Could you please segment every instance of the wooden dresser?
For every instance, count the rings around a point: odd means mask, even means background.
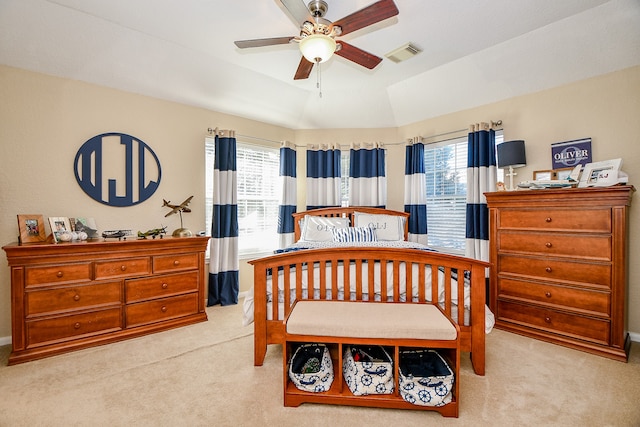
[[[160,239],[86,242],[53,244],[8,245],[4,247],[11,272],[12,318],[12,351],[9,358],[10,365],[74,350],[121,340],[207,320],[205,309],[205,253],[208,237],[170,238]]]
[[[631,185],[601,188],[552,189],[485,193],[489,209],[490,233],[491,287],[490,305],[496,316],[495,327],[622,361],[627,361],[630,343],[626,327],[627,247],[628,210],[635,190]]]

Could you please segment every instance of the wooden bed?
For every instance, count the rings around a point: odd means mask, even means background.
[[[419,249],[366,247],[350,247],[309,249],[283,253],[250,261],[254,269],[253,310],[254,332],[254,365],[262,366],[268,344],[283,344],[285,335],[283,319],[288,315],[294,300],[307,299],[349,299],[355,301],[366,301],[370,299],[369,295],[376,295],[382,301],[414,303],[439,300],[441,309],[456,321],[460,328],[461,342],[461,351],[471,353],[471,361],[476,374],[485,375],[485,270],[490,264],[482,261]],[[300,239],[300,220],[306,215],[352,218],[354,212],[400,216],[405,217],[405,241],[407,234],[407,213],[377,208],[338,207],[320,209],[293,214],[295,219],[295,241]],[[283,301],[291,301],[287,304],[270,303],[267,297],[268,292],[272,296],[280,295]],[[465,309],[457,310],[457,295],[469,300]],[[350,290],[340,295],[338,289],[339,281],[343,289]],[[316,274],[305,274],[315,268]],[[307,292],[308,287],[316,292]]]

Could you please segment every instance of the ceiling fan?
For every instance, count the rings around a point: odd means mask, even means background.
[[[323,18],[328,9],[327,2],[320,0],[312,0],[306,5],[300,0],[278,0],[300,26],[300,36],[293,36],[235,41],[235,45],[241,49],[293,43],[298,42],[303,56],[294,77],[295,80],[308,78],[314,65],[325,61],[335,54],[369,69],[374,69],[383,59],[336,38],[363,28],[397,15],[399,11],[393,0],[380,0],[333,23]]]

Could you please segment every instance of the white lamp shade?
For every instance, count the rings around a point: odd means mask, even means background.
[[[300,41],[300,50],[303,55],[308,61],[313,63],[324,62],[332,56],[336,48],[336,43],[334,39],[328,36],[321,34],[314,34],[306,37]]]

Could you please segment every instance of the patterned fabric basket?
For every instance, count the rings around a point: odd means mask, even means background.
[[[394,390],[393,367],[393,363],[391,358],[384,348],[380,346],[346,346],[343,359],[343,372],[346,383],[353,394],[357,396],[361,395],[378,394],[391,394]]]
[[[329,351],[326,345],[322,344],[304,344],[297,348],[290,360],[289,367],[289,377],[298,389],[311,392],[324,392],[329,390],[334,379],[333,364]]]
[[[442,406],[451,402],[453,396],[454,374],[447,363],[435,350],[426,350],[404,351],[400,352],[399,371],[399,387],[401,397],[406,401],[415,405],[428,406]]]

